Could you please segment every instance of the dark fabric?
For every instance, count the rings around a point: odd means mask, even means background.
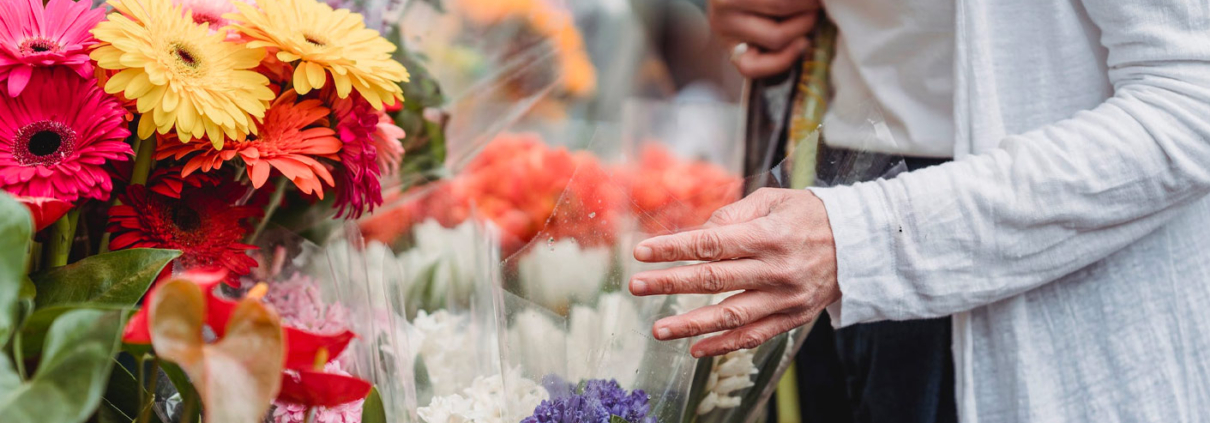
[[[957,421],[954,388],[951,318],[896,322],[882,322],[854,325],[834,332],[826,312],[816,324],[796,358],[803,423],[948,423]],[[900,162],[900,157],[832,150],[824,152],[825,168],[833,168],[866,169],[864,179],[876,178]],[[944,163],[947,159],[905,158],[901,162],[911,171]],[[821,179],[844,183],[858,182],[822,173]]]
[[[843,328],[836,332],[836,349],[845,372],[845,383],[855,422],[947,423],[957,421],[954,393],[954,367],[951,348],[951,319],[947,317],[938,319],[861,324]]]

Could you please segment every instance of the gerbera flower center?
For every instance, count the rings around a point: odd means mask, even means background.
[[[174,43],[170,45],[171,53],[180,65],[182,65],[189,70],[197,70],[201,64],[197,55],[186,45],[182,43]]]
[[[201,217],[196,211],[184,204],[178,203],[172,206],[171,213],[171,217],[176,227],[187,232],[191,232],[196,230],[201,227]]]
[[[57,43],[51,40],[43,38],[30,38],[23,41],[19,46],[20,53],[28,54],[34,54],[50,52],[58,52],[62,47]]]
[[[311,34],[304,34],[303,37],[306,42],[315,46],[320,47],[325,47],[328,43],[324,37]]]
[[[33,123],[22,128],[17,132],[15,147],[13,151],[14,156],[20,164],[28,166],[51,166],[59,163],[74,150],[76,135],[74,130],[60,122],[47,120]]]

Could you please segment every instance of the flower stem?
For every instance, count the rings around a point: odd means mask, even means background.
[[[308,406],[305,413],[304,419],[304,423],[313,423],[315,417],[316,411],[314,407]]]
[[[154,135],[150,138],[137,141],[137,153],[131,177],[131,185],[145,185],[147,181],[152,167],[154,163],[154,155],[156,148],[156,141]]]
[[[77,208],[72,210],[66,215],[59,219],[51,228],[48,240],[46,256],[47,262],[45,266],[47,269],[66,265],[69,257],[74,238],[74,234],[79,218],[79,209]]]
[[[191,393],[185,396],[182,407],[182,413],[180,423],[193,423],[197,415],[198,400],[197,393]]]
[[[152,408],[152,404],[155,400],[155,391],[157,387],[160,364],[158,357],[152,356],[151,361],[151,368],[149,372],[149,380],[146,393],[143,392],[144,385],[140,380],[140,406],[141,404],[140,414],[138,417],[138,423],[146,423],[150,422]],[[140,365],[140,374],[142,377],[142,365]]]
[[[271,218],[279,206],[282,200],[288,180],[283,177],[278,179],[275,185],[275,191],[273,192],[262,218],[258,223],[254,231],[246,241],[250,244],[255,244],[256,240],[266,227]]]
[[[13,354],[15,366],[21,381],[26,381],[28,378],[25,367],[23,351],[23,343],[21,331],[19,330],[13,334]]]

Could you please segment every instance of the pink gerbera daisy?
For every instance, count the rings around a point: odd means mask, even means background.
[[[373,136],[375,146],[378,151],[378,163],[382,172],[389,176],[394,176],[397,172],[405,150],[401,142],[406,136],[405,131],[395,124],[394,120],[388,115],[380,111],[377,130]]]
[[[81,198],[107,199],[113,186],[110,175],[105,168],[106,161],[124,161],[133,155],[132,148],[123,141],[129,134],[124,116],[125,112],[117,100],[101,91],[94,80],[82,78],[66,69],[58,68],[52,70],[40,69],[34,73],[29,88],[15,98],[0,97],[0,188],[19,196],[53,198],[72,203]]]
[[[88,54],[90,47],[97,42],[89,31],[104,19],[105,14],[102,8],[91,9],[89,3],[70,0],[51,0],[43,6],[43,0],[7,0],[0,3],[0,81],[7,81],[6,90],[10,97],[20,95],[27,85],[35,67],[66,66],[85,79],[91,77],[93,70]]]
[[[222,16],[231,13],[237,13],[238,9],[234,6],[233,1],[239,1],[249,4],[253,3],[249,1],[239,0],[172,0],[175,5],[182,6],[184,11],[189,13],[193,21],[198,24],[207,24],[211,33],[215,33],[225,28],[231,22]],[[228,31],[228,39],[237,38],[239,34],[235,31]]]

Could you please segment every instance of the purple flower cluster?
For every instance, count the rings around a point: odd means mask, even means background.
[[[587,381],[580,392],[573,386],[564,382],[548,378],[543,382],[555,397],[551,400],[542,402],[535,410],[533,415],[523,420],[522,423],[609,423],[614,415],[632,423],[657,423],[653,416],[648,416],[650,408],[647,396],[641,389],[628,393],[614,381],[596,380]],[[558,389],[550,389],[552,385],[560,385]]]

